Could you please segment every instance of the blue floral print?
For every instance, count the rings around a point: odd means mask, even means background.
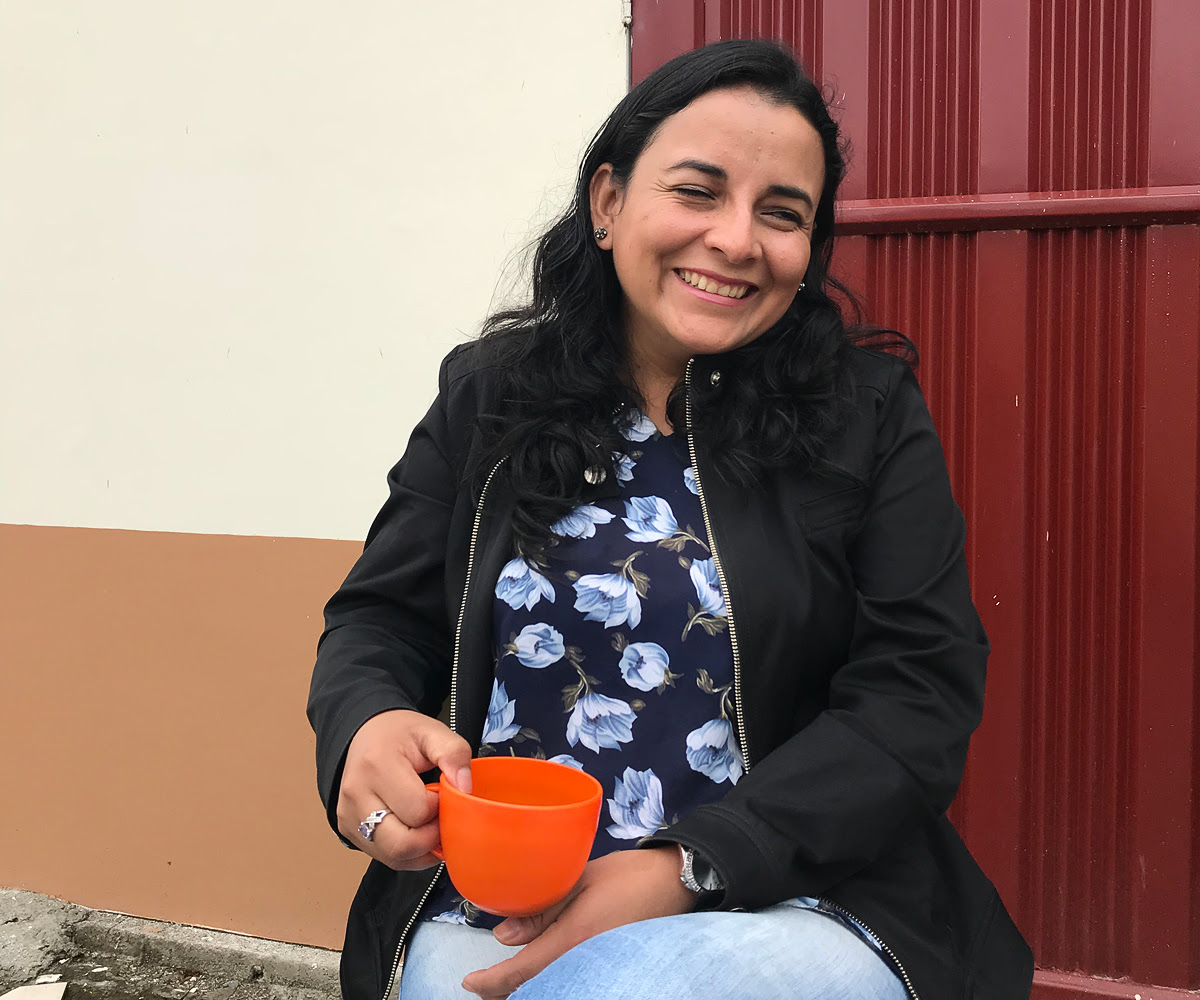
[[[689,576],[695,588],[698,600],[702,609],[714,617],[724,618],[727,614],[726,607],[715,565],[715,559],[694,560],[689,569]]]
[[[689,576],[695,589],[700,607],[696,609],[691,603],[687,605],[687,621],[682,632],[681,639],[686,641],[689,631],[698,624],[708,635],[714,635],[726,629],[728,624],[726,606],[716,570],[714,559],[693,561],[689,566]]]
[[[551,527],[551,532],[561,537],[579,539],[594,538],[597,524],[607,524],[614,518],[613,514],[601,508],[590,505],[581,505],[555,522]]]
[[[625,536],[634,541],[651,542],[675,552],[681,552],[689,541],[708,552],[708,545],[699,538],[690,526],[681,530],[669,503],[659,496],[635,497],[625,502],[626,516],[622,519],[629,529]]]
[[[633,840],[654,834],[663,826],[664,812],[661,781],[651,768],[641,771],[626,767],[622,776],[614,778],[614,797],[607,800],[610,815],[613,821],[607,828],[608,835],[618,839]]]
[[[612,456],[615,469],[615,473],[619,482],[628,482],[632,480],[634,475],[634,470],[636,462],[634,457],[630,455],[613,451]]]
[[[507,697],[504,683],[494,680],[486,721],[482,738],[483,743],[493,743],[505,741],[517,735],[522,728],[514,722],[516,707],[516,700]]]
[[[657,433],[657,427],[650,418],[636,411],[632,418],[621,431],[623,437],[632,442],[645,442]]]
[[[467,918],[465,914],[459,910],[455,909],[453,910],[445,911],[431,917],[430,919],[435,922],[439,922],[457,924],[467,924]]]
[[[514,610],[524,606],[526,610],[531,610],[543,596],[552,604],[555,600],[555,592],[552,583],[521,558],[514,558],[504,565],[494,590],[496,598],[503,601]]]
[[[616,627],[627,622],[632,629],[641,622],[641,606],[637,584],[621,573],[604,574],[590,574],[579,577],[573,585],[577,595],[574,606],[575,610],[585,612],[586,620],[603,622],[606,628]]]
[[[669,670],[669,655],[662,646],[654,642],[637,642],[624,646],[619,664],[621,676],[631,687],[644,692],[659,689],[660,692],[678,676]]]
[[[492,638],[496,662],[492,697],[478,753],[545,759],[594,775],[604,789],[606,802],[591,850],[592,858],[633,847],[636,841],[682,819],[699,806],[720,801],[743,772],[734,720],[732,658],[727,617],[684,435],[664,435],[636,411],[628,411],[624,443],[613,450],[609,481],[553,524],[553,544],[527,563],[512,559],[496,582]],[[500,921],[469,904],[443,879],[426,902],[425,917],[492,928]]]
[[[537,623],[527,626],[505,646],[505,652],[514,655],[524,666],[536,669],[541,669],[561,659],[566,651],[561,632],[546,623]]]
[[[566,735],[568,743],[573,747],[581,743],[597,754],[603,748],[620,749],[620,743],[628,743],[633,739],[632,728],[636,715],[631,705],[623,701],[595,693],[586,693],[576,701],[567,724]]]
[[[740,752],[736,742],[732,724],[726,718],[715,718],[687,734],[686,742],[686,755],[689,766],[694,770],[704,774],[717,783],[728,780],[735,785],[744,771]]]
[[[629,530],[625,536],[631,540],[641,542],[654,542],[671,538],[678,529],[678,524],[668,502],[658,497],[635,497],[625,503],[626,515],[623,520]]]

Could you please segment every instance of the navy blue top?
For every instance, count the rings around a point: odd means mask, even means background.
[[[649,419],[638,413],[623,432],[629,447],[614,458],[620,496],[576,508],[551,527],[556,540],[536,566],[513,558],[495,583],[494,627],[496,671],[480,756],[494,753],[547,758],[578,767],[597,778],[607,793],[590,857],[634,847],[637,840],[673,823],[698,805],[719,800],[742,775],[742,761],[730,717],[733,671],[725,605],[710,552],[695,481],[682,436],[662,436]],[[450,887],[437,891],[424,911],[432,919],[493,928],[501,920],[476,910]]]

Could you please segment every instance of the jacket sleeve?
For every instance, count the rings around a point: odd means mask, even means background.
[[[450,452],[446,412],[450,353],[440,368],[438,397],[411,435],[405,454],[388,474],[389,496],[369,531],[362,555],[324,609],[325,622],[309,692],[307,716],[315,732],[318,788],[331,826],[337,832],[336,809],[342,766],[348,745],[362,724],[375,715],[391,709],[413,709],[435,715],[448,690],[451,652],[450,627],[444,584],[446,546],[458,482]]]
[[[952,495],[942,449],[917,383],[907,366],[897,362],[877,412],[873,474],[862,527],[847,554],[856,587],[855,621],[848,658],[830,680],[828,707],[794,736],[760,760],[720,802],[700,808],[661,836],[694,846],[715,865],[727,887],[720,907],[754,909],[799,895],[819,896],[835,883],[872,863],[912,829],[945,813],[957,790],[965,763],[968,740],[982,714],[988,643],[970,596],[964,549],[965,521]]]

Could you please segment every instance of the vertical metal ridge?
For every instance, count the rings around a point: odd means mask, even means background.
[[[705,40],[709,42],[737,38],[773,38],[784,42],[799,56],[806,70],[818,85],[822,84],[824,71],[822,58],[823,0],[718,0],[707,15],[711,26],[715,21],[716,33],[708,29]]]
[[[978,150],[978,115],[973,113],[978,97],[978,0],[894,0],[888,3],[871,3],[869,14],[872,52],[868,67],[870,102],[868,110],[868,198],[910,197],[970,193],[974,191]]]
[[[1149,179],[1149,60],[1151,0],[1134,0],[1121,4],[1080,4],[1073,0],[1032,0],[1030,7],[1030,176],[1035,190],[1077,190],[1144,186]]]
[[[1040,965],[1117,977],[1129,974],[1129,942],[1118,931],[1128,910],[1131,852],[1128,818],[1133,805],[1131,676],[1139,669],[1130,637],[1136,630],[1141,596],[1133,591],[1140,504],[1136,500],[1140,456],[1135,424],[1141,392],[1135,331],[1140,310],[1127,268],[1145,235],[1142,230],[1093,230],[1032,233],[1030,267],[1031,422],[1025,449],[1031,481],[1026,485],[1030,524],[1026,654],[1031,683],[1025,706],[1031,761],[1023,770],[1030,783],[1026,847],[1031,863],[1027,927],[1038,944]]]

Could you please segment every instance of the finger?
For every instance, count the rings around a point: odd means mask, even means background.
[[[439,768],[452,785],[460,790],[468,793],[472,791],[470,764],[472,753],[470,744],[447,727],[443,726],[421,730],[414,734],[416,748],[425,759],[419,763]],[[414,761],[414,766],[419,766],[418,762]]]
[[[462,982],[463,988],[482,997],[496,996],[503,997],[513,992],[572,947],[586,938],[577,931],[569,931],[560,923],[552,923],[545,931],[512,958],[483,970],[470,973]]]
[[[373,857],[395,870],[413,870],[426,868],[439,863],[439,859],[430,852],[440,844],[440,829],[437,821],[415,828],[409,828],[394,816],[388,815],[376,828],[373,840],[364,849]]]
[[[382,799],[394,817],[412,830],[430,823],[438,818],[438,794],[427,789],[419,774],[414,771],[408,761],[404,760],[371,775],[371,791]]]
[[[510,946],[526,945],[542,934],[557,918],[570,901],[571,896],[539,913],[525,917],[509,917],[496,927],[493,932],[494,936],[500,943]]]
[[[436,820],[412,829],[398,819],[388,808],[387,804],[375,796],[355,797],[343,794],[338,803],[338,827],[344,836],[371,857],[397,870],[426,868],[439,862],[430,851],[440,842],[440,828]],[[371,839],[367,839],[360,827],[367,817],[379,810],[383,810],[388,814],[375,824]]]

